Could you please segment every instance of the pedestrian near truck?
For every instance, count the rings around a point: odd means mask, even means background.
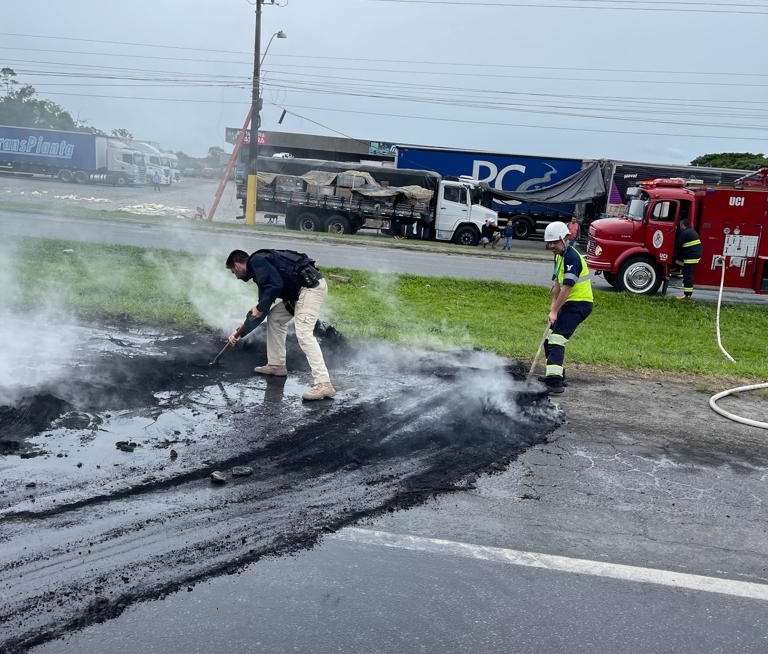
[[[313,261],[306,254],[288,250],[263,249],[248,255],[244,250],[233,250],[226,259],[226,267],[239,279],[244,282],[252,281],[258,285],[258,303],[249,310],[251,330],[267,317],[267,363],[254,369],[257,374],[280,377],[287,377],[286,356],[287,324],[294,319],[297,341],[310,366],[313,385],[302,397],[305,402],[335,397],[336,392],[331,382],[321,349],[314,335],[314,328],[328,291],[327,283]],[[228,338],[229,345],[233,345],[245,334],[236,329]],[[283,301],[273,305],[279,299]]]
[[[548,318],[550,328],[544,344],[544,349],[546,356],[546,374],[538,379],[545,384],[548,394],[562,394],[566,385],[565,378],[565,348],[578,327],[591,313],[593,306],[593,295],[591,285],[591,275],[584,258],[570,243],[571,233],[564,222],[553,222],[546,226],[544,237],[546,248],[555,253],[551,293],[551,300]]]
[[[495,249],[501,237],[500,231],[493,221],[488,218],[481,229],[481,235],[480,244],[485,248],[489,245]]]
[[[511,250],[512,241],[514,236],[514,226],[512,220],[509,220],[502,231],[503,243],[502,250]]]
[[[567,226],[569,232],[570,238],[569,245],[574,247],[577,243],[579,238],[580,232],[580,226],[576,217],[577,216],[573,216]]]

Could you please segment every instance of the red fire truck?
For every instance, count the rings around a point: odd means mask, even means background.
[[[637,294],[654,295],[662,286],[664,293],[675,258],[674,246],[679,220],[688,217],[701,238],[703,253],[695,274],[696,286],[720,287],[723,265],[725,272],[724,287],[732,289],[750,289],[758,293],[768,293],[768,237],[762,238],[763,229],[768,223],[768,168],[764,168],[727,185],[705,185],[694,180],[658,179],[642,182],[628,192],[631,199],[623,216],[596,220],[590,225],[586,259],[591,271],[602,276],[615,288]]]

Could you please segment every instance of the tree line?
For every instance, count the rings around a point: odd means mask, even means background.
[[[16,80],[17,74],[13,69],[6,67],[0,69],[0,86],[5,90],[0,102],[0,124],[27,127],[87,132],[103,135],[107,133],[82,121],[75,120],[70,113],[60,105],[50,100],[43,100],[36,97],[37,91],[30,84],[21,84]],[[702,155],[692,160],[691,165],[697,166],[755,170],[768,165],[768,159],[763,153],[715,153]],[[200,158],[191,157],[180,151],[176,152],[182,167],[218,166],[224,150],[216,145],[208,149],[208,157]],[[111,129],[109,135],[133,140],[133,136],[126,128]]]
[[[96,127],[88,125],[86,121],[74,119],[70,112],[56,102],[38,98],[36,89],[28,84],[21,84],[17,79],[17,74],[12,68],[4,67],[0,69],[0,86],[2,93],[0,100],[0,124],[13,126],[83,132],[134,140],[133,134],[125,128],[115,128],[108,133]],[[217,146],[211,146],[206,157],[198,158],[192,157],[180,151],[173,153],[178,156],[180,167],[200,169],[208,166],[217,167],[224,150]]]

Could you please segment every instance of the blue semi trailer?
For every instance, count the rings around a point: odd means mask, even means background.
[[[396,166],[400,168],[430,170],[438,173],[445,177],[468,177],[487,184],[494,189],[508,191],[532,191],[555,184],[581,170],[585,162],[581,159],[546,157],[424,147],[398,146],[397,151]],[[540,230],[548,223],[554,220],[567,221],[576,209],[574,204],[539,204],[523,203],[513,200],[504,201],[494,200],[491,208],[498,212],[500,222],[513,221],[516,238],[525,239]]]
[[[134,150],[119,139],[90,133],[0,125],[0,172],[55,177],[65,182],[110,184],[121,186],[143,182],[145,171],[143,154]]]

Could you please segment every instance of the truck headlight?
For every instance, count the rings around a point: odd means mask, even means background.
[[[596,245],[595,250],[595,256],[600,257],[602,253],[602,247],[598,245]]]

